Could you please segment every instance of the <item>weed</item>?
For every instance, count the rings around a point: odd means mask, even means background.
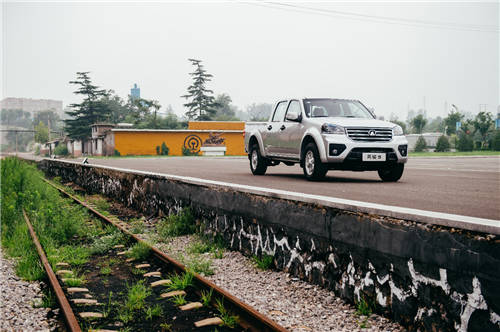
[[[215,249],[213,252],[213,257],[216,259],[221,259],[223,258],[224,250],[222,249]]]
[[[224,306],[224,302],[223,298],[221,299],[216,299],[216,307],[219,312],[219,316],[225,325],[229,327],[230,328],[235,328],[238,323],[239,317],[231,314]]]
[[[124,235],[119,231],[115,230],[115,231],[107,235],[101,236],[96,237],[94,240],[90,250],[91,250],[92,254],[102,254],[110,250],[113,246],[118,244],[124,241]]]
[[[212,251],[212,247],[209,243],[201,241],[194,241],[190,243],[186,250],[187,250],[188,253],[195,254],[201,254]]]
[[[180,275],[178,274],[171,274],[168,279],[172,282],[166,286],[170,290],[183,290],[187,288],[189,286],[193,286],[192,280],[194,276],[192,272],[186,271],[185,273]]]
[[[140,220],[136,220],[131,223],[131,227],[130,231],[134,234],[139,234],[144,233],[145,229],[145,227],[144,223]]]
[[[163,313],[163,311],[160,305],[158,304],[157,304],[153,307],[148,307],[145,312],[146,318],[147,320],[151,320],[155,317],[158,317],[162,315]]]
[[[105,318],[109,317],[111,312],[113,308],[112,297],[113,293],[111,290],[108,295],[108,300],[107,304],[105,304],[103,308],[103,313],[102,311],[104,318]]]
[[[274,256],[266,255],[268,254],[264,254],[260,257],[256,256],[251,257],[256,267],[262,270],[266,270],[270,268],[272,266],[274,258]]]
[[[110,267],[109,266],[105,266],[101,268],[100,273],[102,275],[107,275],[111,274],[112,271]]]
[[[164,332],[168,332],[172,331],[172,327],[171,324],[165,323],[161,323],[163,324],[160,324],[161,331]]]
[[[56,307],[57,303],[56,302],[56,298],[53,292],[49,289],[43,294],[42,302],[41,306],[44,308],[52,308]]]
[[[372,305],[369,300],[366,299],[365,296],[361,296],[359,301],[356,302],[356,314],[359,315],[366,316],[370,316],[372,313]]]
[[[201,300],[203,305],[206,306],[210,306],[211,301],[213,293],[213,289],[212,288],[208,291],[202,290],[201,293]]]
[[[189,269],[196,273],[202,274],[205,275],[213,275],[214,273],[213,268],[212,270],[211,262],[209,259],[205,259],[202,257],[198,255],[193,255],[195,256],[189,256],[191,257],[187,260],[186,265]]]
[[[110,208],[110,203],[104,198],[98,196],[94,196],[90,198],[89,201],[90,202],[95,205],[95,206],[100,212],[104,214],[108,213],[108,212]]]
[[[134,285],[128,289],[127,299],[125,304],[126,308],[130,311],[134,311],[141,310],[145,307],[145,299],[151,294],[151,290],[146,286],[144,284],[142,279]]]
[[[195,219],[190,209],[185,207],[179,214],[175,215],[171,215],[166,218],[158,224],[157,228],[159,235],[163,238],[167,238],[173,236],[187,235],[195,232],[196,228]]]
[[[142,269],[132,268],[132,273],[135,275],[142,275],[146,273],[148,271],[146,271]]]
[[[171,300],[176,306],[180,306],[186,304],[187,301],[186,300],[184,295],[176,295],[171,298]]]
[[[84,277],[72,277],[70,278],[65,278],[65,279],[64,283],[69,287],[78,287],[83,285],[86,281]]]
[[[127,252],[128,257],[133,258],[137,260],[143,260],[147,258],[151,253],[151,249],[147,244],[140,242],[138,243],[137,243],[131,247],[130,251]]]
[[[116,258],[109,258],[108,262],[107,262],[109,266],[112,266],[118,263],[120,261]]]

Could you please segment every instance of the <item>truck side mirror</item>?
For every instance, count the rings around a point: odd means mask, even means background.
[[[301,120],[301,114],[297,113],[299,112],[292,111],[288,111],[286,115],[286,120],[296,122],[300,122]]]

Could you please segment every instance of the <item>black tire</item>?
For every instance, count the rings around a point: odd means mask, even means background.
[[[404,169],[404,164],[397,164],[397,165],[390,168],[379,170],[378,171],[379,177],[385,182],[397,182],[402,176]]]
[[[250,168],[253,175],[264,175],[267,169],[267,160],[261,155],[258,144],[253,144],[250,148],[249,154],[250,164]]]
[[[328,170],[327,166],[323,163],[321,161],[320,157],[319,152],[315,143],[310,143],[306,145],[303,154],[304,161],[303,166],[303,171],[306,179],[312,181],[316,181],[320,180],[324,178]]]

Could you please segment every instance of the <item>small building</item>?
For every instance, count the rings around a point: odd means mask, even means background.
[[[89,155],[99,156],[108,155],[112,155],[114,152],[114,140],[112,136],[107,134],[116,126],[114,124],[106,123],[96,123],[91,126],[91,131],[92,135],[90,140],[86,141],[86,150]]]

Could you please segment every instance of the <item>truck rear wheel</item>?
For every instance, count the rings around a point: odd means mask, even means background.
[[[379,170],[378,171],[379,177],[385,182],[397,182],[401,177],[403,173],[404,169],[404,164],[398,164],[395,166],[390,168]]]
[[[250,155],[250,165],[251,171],[253,175],[264,175],[267,169],[267,162],[265,158],[260,154],[260,152],[258,144],[253,144],[250,148],[249,157]]]
[[[306,145],[303,156],[304,156],[304,162],[303,171],[305,176],[307,180],[314,181],[320,180],[324,178],[328,170],[325,164],[322,163],[320,157],[316,144],[310,143]]]

